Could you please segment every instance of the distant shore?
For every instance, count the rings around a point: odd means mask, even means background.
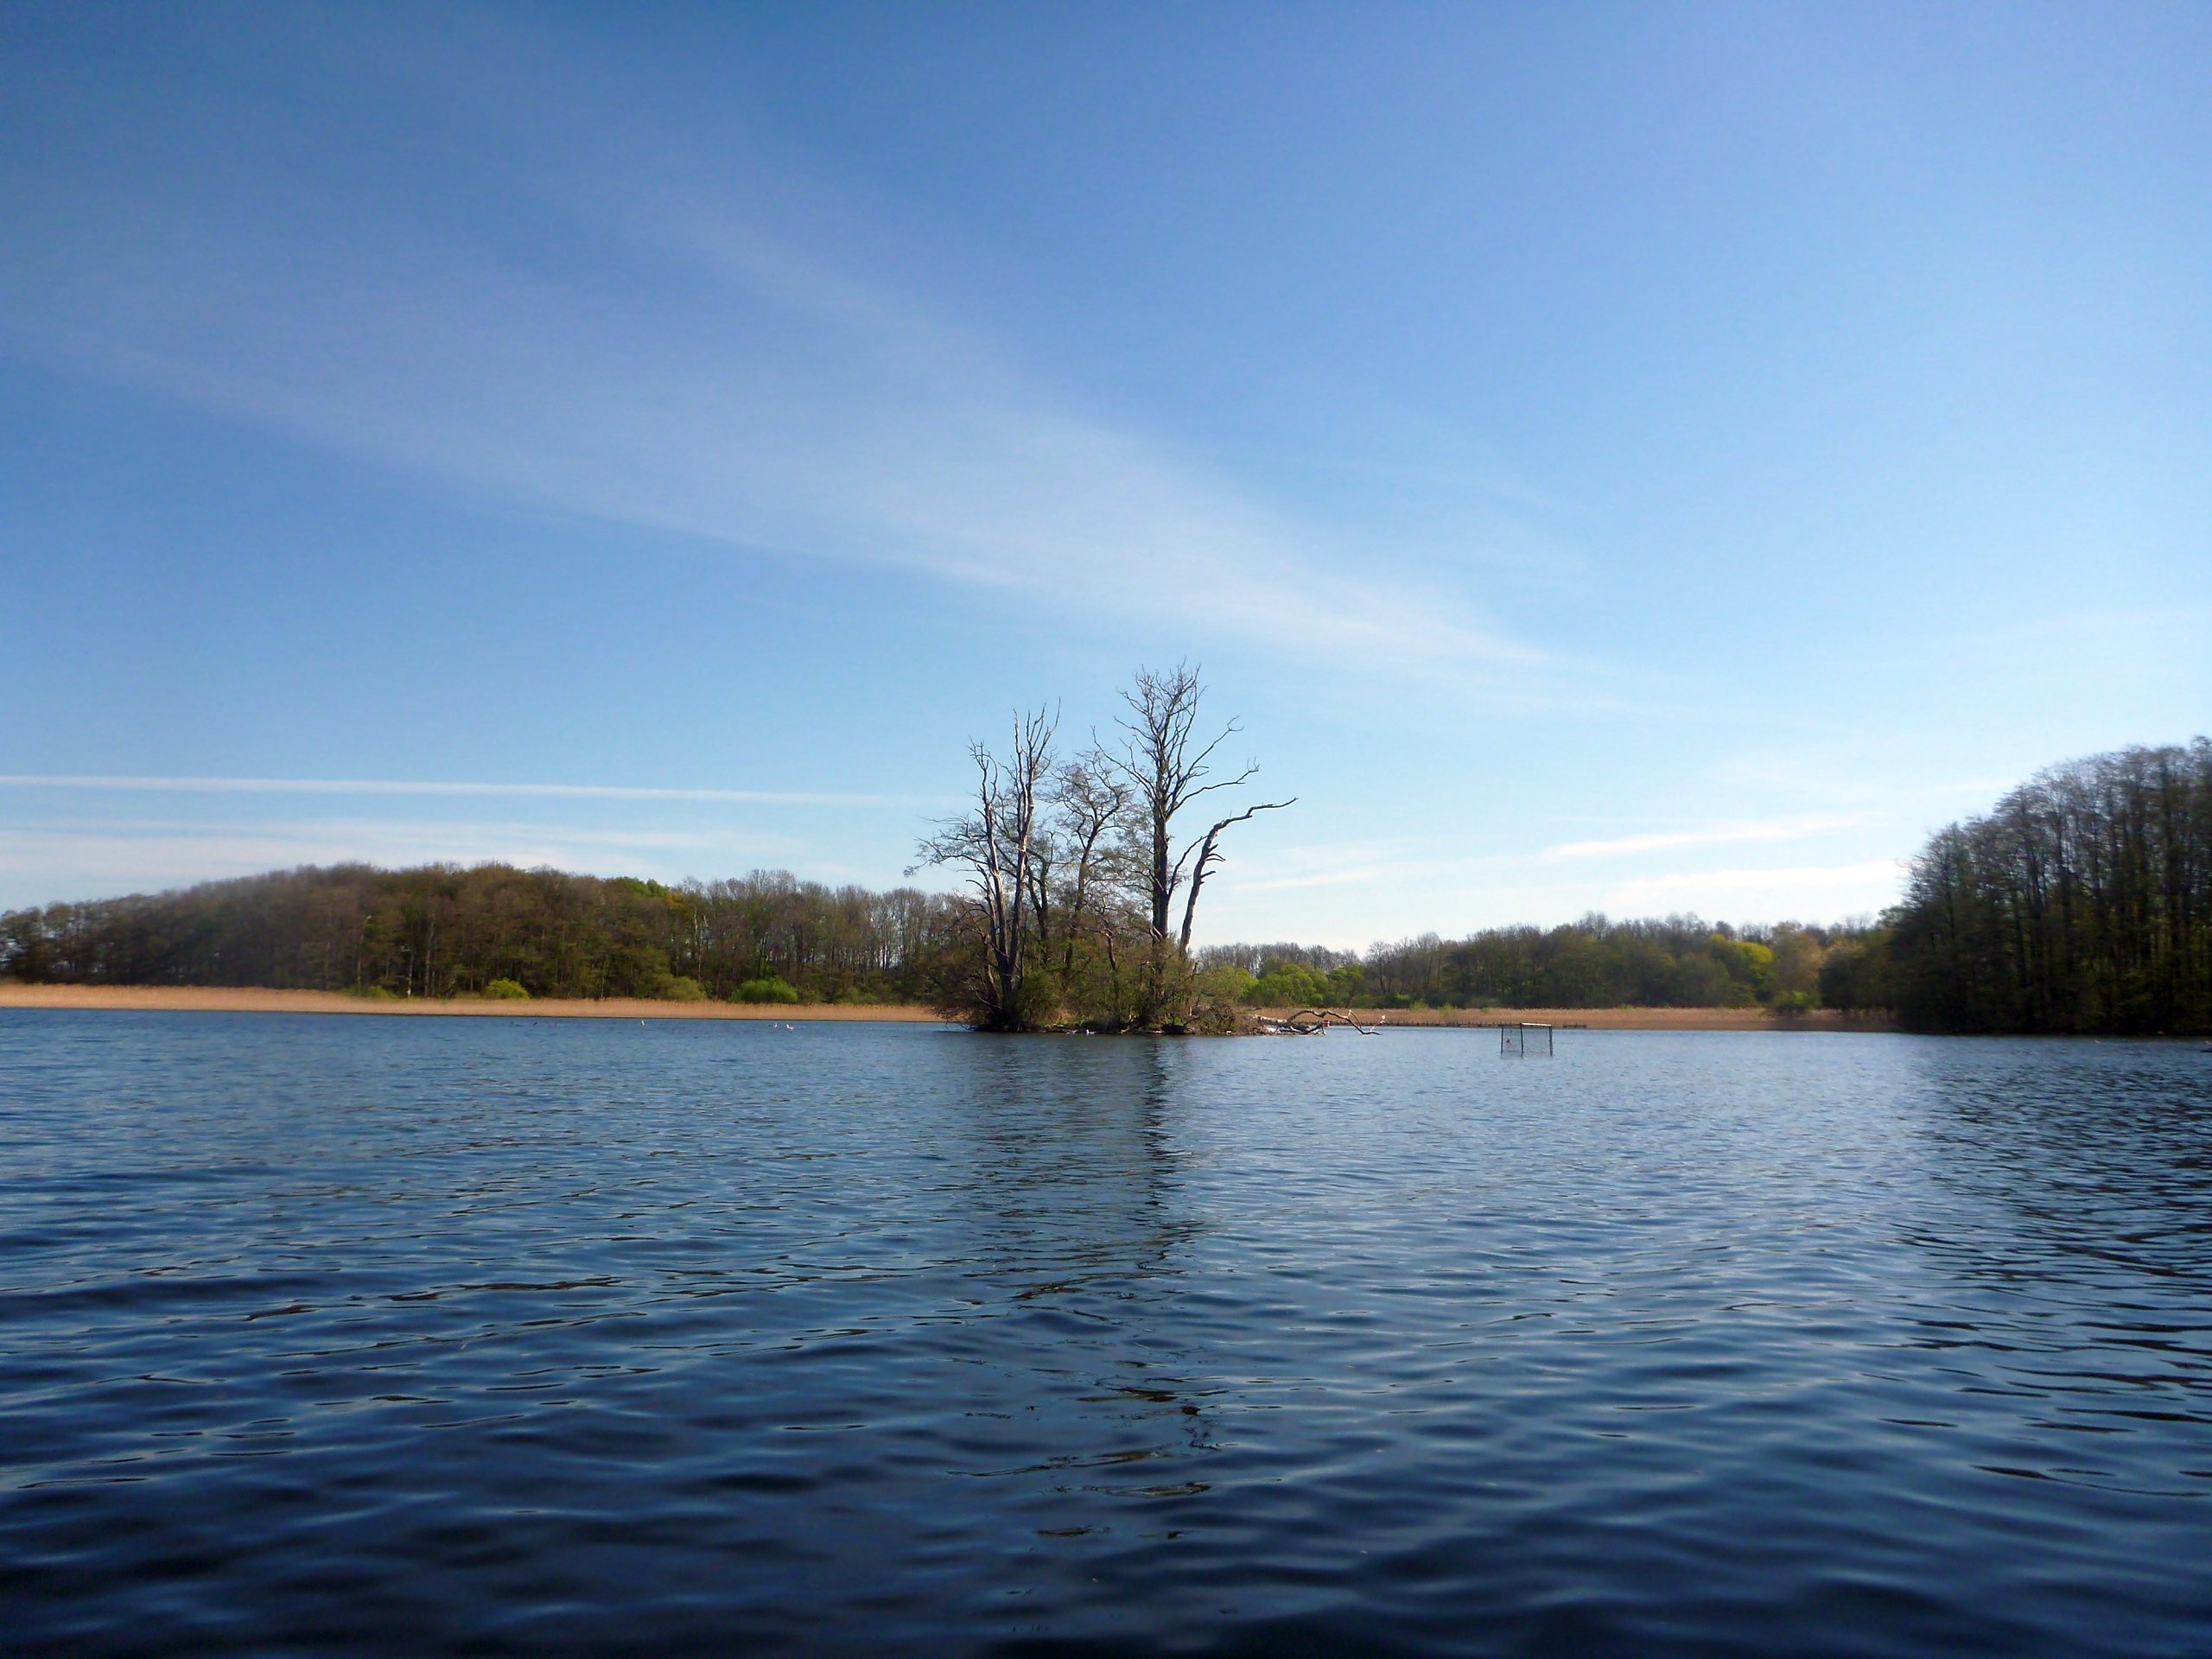
[[[888,1021],[944,1023],[940,1015],[925,1007],[893,1004],[742,1004],[638,999],[506,1001],[479,998],[374,1000],[341,993],[260,988],[0,984],[0,1007],[158,1011],[289,1013],[375,1015],[664,1019],[773,1021]]]
[[[0,984],[0,1007],[163,1011],[286,1013],[377,1015],[656,1019],[787,1021],[946,1023],[929,1008],[905,1004],[741,1004],[632,999],[504,1001],[470,998],[372,1000],[340,993],[258,988]],[[1351,1018],[1383,1027],[1488,1027],[1525,1020],[1591,1029],[1707,1031],[1884,1031],[1894,1028],[1886,1019],[1819,1010],[1783,1018],[1757,1008],[1516,1009],[1349,1010]],[[1264,1010],[1286,1015],[1296,1010]]]
[[[1487,1027],[1523,1022],[1592,1029],[1658,1031],[1764,1031],[1885,1032],[1897,1029],[1888,1016],[1845,1014],[1834,1009],[1813,1010],[1792,1015],[1780,1015],[1756,1007],[1654,1007],[1393,1010],[1350,1009],[1344,1012],[1363,1025],[1392,1027]],[[1279,1018],[1295,1013],[1296,1009],[1260,1011]]]

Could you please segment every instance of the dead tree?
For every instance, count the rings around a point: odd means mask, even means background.
[[[980,1023],[996,1031],[1019,1029],[1029,1021],[1024,993],[1033,884],[1043,790],[1052,771],[1057,716],[1041,710],[1016,715],[1011,747],[1003,760],[980,741],[970,742],[970,757],[976,769],[976,808],[967,817],[944,823],[918,848],[918,865],[965,867],[982,928],[985,957],[978,998]]]
[[[1233,720],[1207,740],[1198,734],[1198,707],[1204,689],[1197,667],[1179,663],[1173,671],[1160,675],[1141,668],[1122,696],[1128,714],[1118,722],[1122,742],[1107,759],[1113,771],[1127,784],[1133,798],[1131,835],[1146,872],[1151,933],[1152,981],[1155,1009],[1163,998],[1170,943],[1179,957],[1187,954],[1198,894],[1206,876],[1220,862],[1219,838],[1228,828],[1264,811],[1287,807],[1296,798],[1259,804],[1217,822],[1201,836],[1176,850],[1175,819],[1188,805],[1205,795],[1241,786],[1257,774],[1257,761],[1249,763],[1232,776],[1213,776],[1212,757],[1226,741],[1243,728]],[[1169,932],[1174,898],[1188,880],[1179,934]]]
[[[1178,943],[1180,952],[1188,957],[1198,899],[1207,874],[1223,861],[1218,844],[1223,832],[1236,823],[1248,821],[1261,811],[1278,809],[1294,803],[1294,798],[1280,803],[1263,803],[1215,822],[1195,845],[1196,857],[1189,870],[1189,880]],[[1185,857],[1188,857],[1192,849],[1186,849]]]
[[[1052,797],[1058,819],[1057,831],[1074,867],[1064,929],[1062,974],[1072,975],[1077,938],[1086,913],[1104,876],[1101,868],[1109,835],[1126,817],[1131,799],[1128,786],[1103,756],[1095,752],[1063,767],[1053,780]]]

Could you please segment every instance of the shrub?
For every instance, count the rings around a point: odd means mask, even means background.
[[[531,993],[518,982],[512,978],[501,977],[490,981],[483,988],[482,995],[487,999],[505,1001],[531,1001]]]
[[[1211,1005],[1232,1006],[1249,1001],[1254,987],[1259,982],[1249,971],[1234,963],[1223,963],[1199,970],[1198,982],[1200,996]]]
[[[374,1001],[389,1001],[400,1000],[397,993],[380,984],[372,984],[358,989],[353,994],[362,1000]]]
[[[655,998],[682,1002],[696,1002],[706,1000],[707,994],[695,977],[663,973],[655,979],[652,994]]]
[[[1020,1022],[1025,1028],[1048,1027],[1060,1023],[1064,1014],[1064,988],[1059,974],[1049,968],[1033,967],[1021,982],[1017,1007]]]
[[[1319,1006],[1327,1000],[1330,988],[1325,976],[1309,966],[1294,963],[1271,963],[1246,994],[1246,1001],[1259,1007]]]
[[[734,1002],[761,1004],[777,1003],[795,1004],[800,1001],[799,991],[778,974],[772,973],[766,976],[751,979],[741,983],[730,999]]]

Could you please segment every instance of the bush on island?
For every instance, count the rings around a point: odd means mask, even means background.
[[[799,991],[778,974],[772,973],[766,976],[750,979],[740,984],[730,999],[734,1002],[760,1004],[774,1003],[796,1004],[801,1000]]]
[[[353,995],[362,1000],[374,1001],[389,1001],[400,1000],[397,993],[380,984],[372,984],[355,989]]]
[[[483,988],[482,994],[486,999],[505,1001],[531,1001],[531,992],[518,982],[512,978],[501,977],[488,982]]]
[[[691,976],[663,973],[657,976],[652,993],[654,998],[684,1002],[695,1002],[707,1000],[707,994],[696,979]]]

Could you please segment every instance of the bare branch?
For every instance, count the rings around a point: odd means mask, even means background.
[[[991,974],[990,995],[984,1000],[995,1023],[1018,1020],[1026,942],[1025,915],[1033,889],[1032,868],[1040,788],[1050,773],[1058,714],[1039,710],[1016,714],[1008,756],[1002,761],[981,741],[971,741],[969,753],[976,769],[976,807],[967,817],[943,823],[916,849],[918,864],[965,866],[982,914]]]
[[[1262,811],[1280,810],[1295,804],[1296,797],[1280,802],[1259,804],[1212,824],[1200,842],[1201,852],[1191,874],[1179,942],[1180,949],[1187,956],[1194,922],[1196,904],[1206,877],[1222,860],[1217,843],[1222,834],[1234,824],[1248,821]]]

